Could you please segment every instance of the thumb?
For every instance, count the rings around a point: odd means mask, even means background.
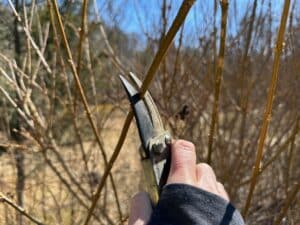
[[[171,163],[169,175],[168,179],[167,184],[176,183],[180,183],[193,185],[197,182],[196,175],[196,158],[195,147],[193,143],[183,140],[178,140],[174,142],[173,143],[171,149]]]
[[[152,212],[152,207],[151,202],[147,193],[145,192],[138,192],[132,199],[128,225],[147,225],[150,219]]]

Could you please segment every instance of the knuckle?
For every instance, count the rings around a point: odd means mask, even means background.
[[[193,163],[194,164],[196,163],[196,159],[195,150],[193,143],[183,140],[179,140],[175,142],[175,143],[172,150],[172,162],[176,168],[185,167],[187,167]]]
[[[200,176],[204,176],[209,177],[214,180],[216,180],[216,176],[214,172],[214,171],[211,166],[205,163],[199,163],[197,166],[200,174],[202,175]]]
[[[173,147],[176,149],[177,149],[188,151],[195,151],[195,147],[193,143],[185,140],[179,139],[180,140],[176,140],[174,143]]]
[[[217,183],[218,187],[224,190],[225,190],[224,185],[222,183],[218,182]]]
[[[212,173],[210,172],[214,173],[212,167],[206,163],[199,163],[198,165],[201,170],[205,172],[209,172]]]

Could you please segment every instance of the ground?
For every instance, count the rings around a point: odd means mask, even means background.
[[[75,206],[78,204],[50,168],[45,164],[41,153],[35,145],[31,145],[32,148],[23,150],[26,157],[26,185],[24,195],[25,208],[32,214],[49,224],[72,224],[83,219],[87,211],[81,207]],[[141,187],[140,182],[142,175],[138,151],[139,141],[134,122],[133,122],[121,152],[112,170],[120,201],[123,216],[126,220],[128,213],[128,208],[131,196]],[[75,146],[65,145],[59,148],[60,153],[63,157],[73,176],[90,192],[90,187],[82,183],[87,183],[87,172],[82,161],[82,156],[78,145]],[[0,190],[15,201],[15,187],[16,173],[14,156],[11,150],[8,154],[3,154],[0,158]],[[117,116],[107,121],[102,133],[101,132],[105,148],[109,159],[113,151],[118,139],[126,114],[117,112]],[[84,141],[84,148],[88,152],[87,157],[89,157],[89,174],[94,183],[93,187],[94,191],[101,178],[102,173],[104,170],[104,164],[98,147],[94,141]],[[104,208],[109,216],[117,225],[119,218],[116,203],[109,181],[107,186],[103,191],[99,204]],[[4,204],[0,204],[0,225],[5,224],[16,224],[14,209]],[[49,154],[55,165],[64,177],[66,176],[53,154]],[[80,213],[75,213],[73,212],[80,209]],[[25,224],[30,224],[25,218]]]

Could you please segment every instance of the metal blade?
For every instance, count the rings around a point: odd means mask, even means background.
[[[168,131],[164,130],[162,121],[160,115],[156,106],[149,92],[146,92],[142,100],[140,96],[138,90],[141,87],[142,83],[133,73],[130,73],[130,77],[133,82],[135,87],[128,82],[124,77],[120,75],[120,78],[130,100],[135,116],[136,121],[138,128],[139,133],[143,148],[141,148],[142,161],[146,163],[148,166],[144,168],[145,171],[148,176],[148,185],[152,191],[154,186],[156,190],[152,193],[160,193],[167,180],[170,168],[170,156],[171,136]],[[147,171],[150,167],[152,171]]]
[[[161,134],[164,130],[163,124],[158,110],[155,104],[153,99],[148,91],[145,94],[144,98],[146,105],[147,109],[148,108],[152,122],[154,129],[155,136]],[[136,75],[131,72],[130,71],[129,75],[131,79],[135,84],[136,86],[140,88],[142,84],[142,83]]]
[[[138,130],[142,144],[146,154],[149,156],[149,150],[148,146],[150,141],[154,134],[154,130],[152,122],[152,120],[150,117],[147,106],[146,106],[144,101],[140,97],[137,89],[130,84],[122,75],[119,75],[119,76],[128,96],[129,100],[132,105],[133,110],[135,115],[136,122],[138,127]]]

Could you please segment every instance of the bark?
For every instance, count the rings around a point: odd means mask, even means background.
[[[16,180],[16,186],[17,204],[21,207],[25,206],[24,205],[24,197],[25,177],[24,154],[21,149],[16,148],[14,152],[14,156],[15,158],[17,175]],[[10,122],[11,138],[14,139],[19,145],[23,140],[23,139],[19,132],[20,132],[21,128],[21,121],[17,112],[14,112]],[[14,38],[15,56],[16,62],[18,66],[21,66],[21,44],[20,33],[18,29],[18,21],[17,16],[14,21]],[[20,225],[24,224],[23,223],[22,216],[17,210],[16,215],[17,223]],[[20,6],[19,1],[20,0],[15,0],[15,7],[17,12],[19,13]],[[20,83],[18,77],[19,76],[16,76],[17,83],[20,87]],[[18,102],[20,102],[18,98]]]

